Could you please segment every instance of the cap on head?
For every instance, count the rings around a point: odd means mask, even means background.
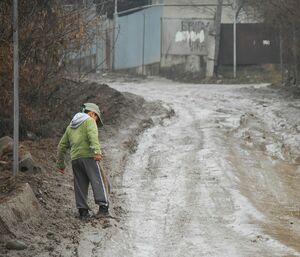
[[[101,113],[99,108],[98,105],[97,105],[93,103],[84,103],[82,108],[82,112],[89,111],[91,111],[97,114],[98,118],[98,121],[97,122],[99,126],[103,126],[104,124],[101,118]]]

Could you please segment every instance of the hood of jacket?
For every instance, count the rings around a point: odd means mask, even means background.
[[[77,113],[73,118],[70,123],[70,127],[74,129],[79,127],[83,122],[90,118],[90,116],[88,114],[84,113]]]

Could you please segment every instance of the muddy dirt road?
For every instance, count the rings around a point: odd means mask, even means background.
[[[78,256],[134,256],[138,257],[193,256],[244,256],[261,256],[265,257],[284,256],[300,256],[300,197],[299,184],[300,180],[299,157],[299,122],[297,118],[300,106],[299,101],[291,99],[282,99],[273,91],[265,85],[202,85],[182,84],[156,79],[136,84],[128,83],[114,83],[109,85],[116,89],[141,95],[147,100],[160,100],[167,106],[175,110],[175,116],[147,130],[140,138],[137,150],[128,160],[120,187],[118,202],[124,210],[124,214],[119,225],[104,233],[88,229],[82,233]]]

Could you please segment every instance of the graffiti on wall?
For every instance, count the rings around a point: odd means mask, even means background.
[[[192,52],[202,52],[205,48],[205,37],[209,24],[209,22],[202,21],[196,20],[182,20],[181,23],[181,28],[179,32],[178,30],[175,36],[175,42],[178,43],[183,43],[188,44],[191,51]]]
[[[214,21],[201,19],[186,19],[166,18],[162,20],[162,54],[173,55],[207,55],[207,50],[208,32],[210,27]]]

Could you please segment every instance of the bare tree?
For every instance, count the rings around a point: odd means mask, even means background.
[[[34,132],[40,125],[47,116],[55,107],[49,105],[49,100],[62,83],[65,72],[65,68],[64,61],[66,50],[76,50],[88,45],[91,39],[90,24],[94,22],[94,17],[86,19],[86,13],[90,7],[86,4],[74,4],[70,6],[66,6],[59,0],[19,0],[19,37],[20,47],[19,51],[20,61],[20,97],[21,121],[20,126]],[[0,3],[0,86],[1,90],[0,97],[0,105],[3,107],[0,115],[0,122],[4,119],[9,121],[12,114],[12,93],[11,86],[13,61],[12,60],[12,1],[8,0],[2,0]],[[36,114],[37,107],[43,115],[39,117]]]

